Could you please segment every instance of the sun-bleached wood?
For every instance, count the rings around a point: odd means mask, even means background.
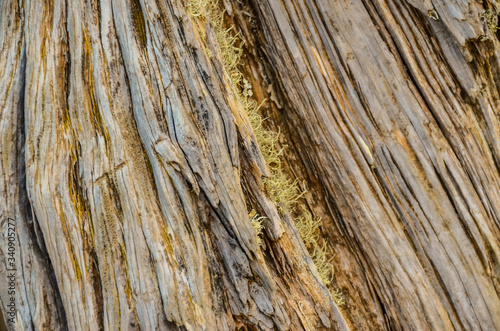
[[[28,1],[0,0],[0,250],[0,303],[4,308],[8,299],[6,275],[7,217],[17,220],[17,318],[12,330],[257,330],[500,330],[500,200],[499,43],[494,31],[488,31],[484,12],[498,10],[489,1],[325,0],[221,0],[226,22],[244,41],[243,71],[252,85],[255,99],[262,107],[266,126],[280,133],[285,171],[308,188],[304,198],[315,217],[322,218],[321,235],[334,255],[335,285],[347,303],[339,309],[319,278],[290,215],[281,215],[265,191],[262,178],[270,175],[246,115],[228,82],[221,58],[215,48],[211,22],[205,22],[207,41],[200,38],[197,19],[188,13],[186,0],[78,0]],[[261,247],[247,214],[253,209],[267,217]],[[215,51],[207,55],[205,41]]]

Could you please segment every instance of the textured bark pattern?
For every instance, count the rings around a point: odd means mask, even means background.
[[[276,125],[285,129],[281,140],[291,146],[286,157],[293,172],[310,183],[308,199],[316,214],[324,216],[324,233],[334,245],[337,281],[347,301],[344,315],[353,329],[474,330],[500,330],[500,246],[500,167],[499,86],[499,40],[486,30],[486,23],[480,16],[493,4],[468,1],[251,1],[257,22],[251,45],[259,45],[253,55],[270,64],[258,80],[267,79],[271,87],[261,93],[275,102],[268,112]]]
[[[18,281],[20,313],[16,326],[21,329],[55,329],[88,330],[145,329],[230,330],[243,326],[265,329],[343,328],[343,321],[327,290],[320,282],[292,223],[279,219],[280,225],[264,256],[249,219],[241,182],[256,183],[253,194],[277,215],[276,209],[262,191],[261,176],[268,173],[246,118],[224,83],[219,62],[210,63],[200,49],[183,1],[134,1],[54,1],[2,2],[2,92],[3,196],[1,210],[3,217],[13,217],[20,224],[19,239],[23,263],[28,263]],[[51,262],[40,264],[45,247]],[[4,307],[9,298],[3,288],[2,297]]]
[[[281,216],[266,193],[261,179],[269,174],[246,115],[230,88],[219,53],[207,54],[184,0],[80,0],[28,1],[0,0],[0,226],[0,300],[3,308],[8,300],[6,279],[7,217],[17,220],[17,323],[11,329],[35,330],[162,329],[213,330],[253,329],[306,330],[336,329],[371,330],[500,330],[500,185],[499,54],[497,37],[487,30],[483,10],[497,10],[489,1],[323,0],[223,0],[228,25],[233,24],[245,42],[245,69],[259,103],[268,98],[263,107],[269,127],[280,131],[287,171],[308,186],[307,202],[314,215],[323,219],[322,234],[335,254],[335,281],[348,303],[340,311],[319,279],[289,214]],[[259,246],[247,213],[252,208],[267,217],[263,246]],[[207,36],[214,32],[207,21]]]

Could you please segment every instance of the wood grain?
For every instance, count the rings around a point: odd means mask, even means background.
[[[266,191],[262,179],[271,175],[257,144],[254,130],[228,79],[223,60],[214,43],[214,24],[189,15],[186,0],[79,0],[28,1],[0,0],[0,227],[0,302],[4,310],[9,299],[7,284],[7,218],[14,218],[17,226],[16,322],[10,330],[500,330],[500,201],[499,40],[484,20],[486,10],[497,13],[497,5],[488,1],[400,0],[224,0],[218,4],[225,12],[223,24],[243,39],[243,72],[252,85],[256,102],[262,105],[265,127],[280,133],[284,171],[307,187],[306,206],[322,223],[320,236],[326,240],[335,268],[334,287],[340,290],[347,305],[338,308],[319,276],[290,215],[280,213]],[[261,246],[248,216],[252,209],[267,218]]]

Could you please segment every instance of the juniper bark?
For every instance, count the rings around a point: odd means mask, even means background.
[[[189,12],[186,0],[120,0],[32,1],[0,0],[0,226],[0,302],[5,312],[9,297],[7,283],[8,255],[7,218],[16,221],[16,321],[9,329],[38,330],[158,329],[201,330],[317,330],[324,329],[347,330],[500,330],[500,192],[499,43],[495,28],[497,5],[493,2],[382,0],[336,1],[324,0],[225,0],[218,3],[224,22],[209,22]],[[300,205],[322,223],[315,235],[326,243],[335,271],[332,288],[341,290],[345,305],[339,308],[314,265],[294,223],[298,210],[286,210],[275,204],[265,184],[272,171],[263,156],[244,105],[234,89],[213,25],[222,24],[244,40],[240,71],[251,85],[252,99],[262,108],[265,129],[280,133],[282,171],[308,188]],[[248,214],[266,217],[260,245]]]

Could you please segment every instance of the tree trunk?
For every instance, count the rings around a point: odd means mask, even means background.
[[[0,0],[0,227],[0,300],[8,330],[500,330],[500,85],[500,45],[497,32],[498,4],[492,1],[390,0],[112,0],[55,0],[33,1]]]

